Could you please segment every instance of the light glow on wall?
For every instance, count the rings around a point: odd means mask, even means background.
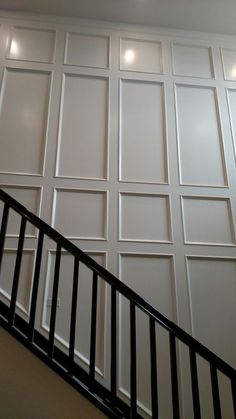
[[[236,78],[236,64],[232,69],[232,73],[231,73],[233,78]]]
[[[132,63],[135,59],[135,54],[133,50],[131,49],[129,49],[125,51],[124,58],[125,62],[129,64]]]
[[[10,54],[11,55],[17,56],[19,52],[19,47],[17,42],[13,39],[11,43]]]

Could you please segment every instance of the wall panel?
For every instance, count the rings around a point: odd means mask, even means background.
[[[39,175],[43,175],[45,146],[46,139],[51,76],[49,72],[14,69],[9,68],[5,70],[1,89],[0,106],[1,153],[0,154],[0,172],[30,175],[34,174]]]
[[[170,210],[169,197],[164,195],[155,195],[127,193],[120,193],[120,239],[122,240],[148,242],[171,242],[171,233]]]
[[[179,143],[180,174],[181,184],[212,186],[227,186],[227,180],[225,170],[225,161],[222,136],[218,108],[216,92],[214,88],[198,86],[180,85],[176,85],[176,92],[177,131]]]
[[[233,139],[235,156],[236,154],[236,119],[235,115],[236,109],[236,89],[226,89],[226,92],[228,101],[229,111],[231,126],[232,133]]]
[[[105,191],[85,190],[71,190],[62,189],[64,190],[56,189],[54,197],[53,226],[69,238],[79,238],[101,240],[105,240],[107,233],[107,195]]]
[[[79,33],[73,33],[69,32],[67,35],[67,39],[65,59],[65,64],[80,66],[100,68],[109,68],[109,59],[110,55],[109,50],[109,36],[104,36],[91,34]]]
[[[175,286],[174,269],[172,257],[168,255],[128,254],[120,254],[120,277],[123,282],[137,292],[151,304],[172,319],[176,319],[175,306]],[[136,331],[137,335],[137,361],[138,369],[137,374],[138,390],[138,399],[142,414],[150,413],[150,364],[148,324],[148,319],[141,311],[136,310],[137,327]],[[119,305],[120,314],[119,349],[119,355],[123,361],[120,365],[119,378],[120,392],[129,397],[130,386],[129,377],[130,357],[129,353],[130,349],[129,336],[130,329],[129,318],[129,306],[127,300],[121,297]],[[171,405],[170,384],[168,380],[168,375],[169,363],[169,354],[166,346],[168,343],[168,335],[157,327],[159,376],[160,382],[160,392],[159,396],[160,404],[160,417],[171,415]]]
[[[224,72],[224,77],[226,80],[230,80],[235,81],[236,79],[236,51],[235,49],[227,48],[222,48],[221,51],[222,55],[222,59]]]
[[[182,200],[183,216],[185,243],[213,245],[231,245],[235,244],[235,236],[230,203],[228,198],[218,198],[185,196]]]
[[[16,312],[18,311],[24,318],[28,318],[29,312],[29,307],[31,295],[32,280],[32,276],[34,264],[34,250],[25,249],[23,252],[21,270],[19,280],[19,290],[17,294],[16,306],[17,306]],[[8,305],[10,305],[10,299],[12,288],[12,283],[16,258],[17,249],[5,249],[3,256],[2,269],[1,283],[0,290],[0,298]]]
[[[120,129],[120,176],[121,180],[132,182],[155,183],[166,183],[168,180],[166,146],[165,115],[164,88],[163,85],[158,83],[149,83],[140,81],[122,80],[121,85],[121,90]]]
[[[203,46],[195,45],[182,44],[174,43],[172,47],[173,53],[173,66],[174,74],[178,75],[195,77],[208,78],[212,78],[214,75],[212,57],[212,53],[211,48]]]
[[[233,329],[235,315],[236,275],[236,266],[235,259],[226,258],[202,257],[192,256],[187,258],[188,277],[192,327],[194,336],[202,342],[206,344],[220,356],[229,360],[234,366],[236,362],[235,355],[235,341]],[[221,331],[216,334],[216,330]]]
[[[153,73],[162,73],[162,54],[161,43],[157,41],[147,41],[140,39],[130,39],[122,38],[120,48],[120,69],[122,70],[142,72]]]
[[[23,187],[18,185],[12,186],[14,185],[0,185],[0,188],[17,200],[29,210],[35,214],[40,215],[41,199],[41,194],[42,192],[40,187],[36,187],[28,186]],[[20,224],[21,218],[14,210],[10,210],[7,228],[7,236],[15,237],[18,236],[20,229]],[[26,237],[36,237],[36,228],[31,224],[27,222],[26,233]],[[1,207],[0,210],[0,219],[1,219],[3,212]]]
[[[63,91],[61,101],[61,118],[59,135],[57,175],[65,177],[105,179],[107,176],[108,135],[108,112],[109,100],[108,79],[104,78],[81,76],[66,74],[64,76]]]
[[[7,56],[8,59],[28,61],[42,62],[49,63],[53,62],[54,57],[55,43],[55,31],[51,30],[42,30],[33,28],[21,27],[16,27],[16,26],[12,28],[11,39],[9,45],[9,50]]]

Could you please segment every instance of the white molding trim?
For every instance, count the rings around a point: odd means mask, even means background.
[[[56,207],[56,203],[57,193],[58,191],[63,192],[73,192],[92,193],[104,195],[106,203],[106,207],[104,217],[104,237],[93,237],[73,236],[63,234],[67,239],[72,240],[86,240],[103,241],[107,241],[108,239],[108,231],[109,209],[109,191],[107,190],[102,189],[78,188],[79,189],[75,188],[66,187],[68,188],[58,187],[54,187],[53,190],[53,200],[51,216],[51,224],[55,229]]]
[[[59,119],[57,136],[56,157],[56,161],[54,173],[55,178],[66,179],[91,180],[102,181],[109,181],[109,159],[110,137],[110,108],[111,104],[110,95],[110,76],[102,75],[96,75],[80,73],[66,71],[62,73],[62,78],[60,98],[60,104]],[[62,125],[64,106],[65,85],[66,77],[84,78],[104,80],[107,81],[108,92],[107,93],[107,113],[106,136],[106,154],[104,159],[106,167],[104,171],[105,177],[99,178],[88,177],[76,176],[69,176],[59,174],[60,161],[60,157],[62,137]]]
[[[119,205],[118,212],[118,227],[119,225],[118,232],[118,240],[121,242],[128,242],[149,243],[160,243],[173,244],[173,234],[172,221],[173,217],[172,214],[171,199],[171,195],[167,193],[157,193],[128,191],[120,191],[119,194],[118,207]],[[162,240],[140,239],[122,238],[121,232],[122,220],[122,195],[129,196],[153,197],[166,198],[167,206],[167,221],[168,225],[167,225],[169,237],[169,240]]]
[[[211,188],[229,188],[229,183],[228,172],[226,162],[225,151],[224,138],[222,128],[222,120],[220,111],[219,106],[218,95],[217,91],[218,91],[216,86],[199,84],[190,82],[191,83],[185,83],[179,82],[181,83],[174,83],[174,91],[175,113],[176,130],[178,161],[178,165],[180,186],[204,187]],[[177,87],[186,87],[210,90],[213,92],[214,96],[217,127],[218,125],[219,142],[221,155],[222,167],[222,173],[224,178],[225,184],[221,185],[222,184],[196,184],[183,182],[182,178],[181,161],[180,143],[179,132],[178,106],[177,97]]]
[[[118,139],[119,149],[118,153],[119,163],[119,182],[128,183],[146,184],[160,185],[170,185],[170,176],[169,159],[168,152],[169,148],[168,143],[169,142],[168,135],[167,115],[166,96],[166,85],[164,81],[155,80],[151,80],[141,79],[140,77],[136,78],[128,77],[126,74],[126,76],[119,78],[119,95],[118,124]],[[160,86],[162,91],[162,108],[163,130],[163,134],[164,166],[164,172],[165,181],[142,181],[135,179],[131,180],[122,178],[122,86],[123,82],[130,82],[147,84],[151,85],[152,84]]]
[[[230,197],[202,195],[184,194],[180,194],[181,208],[182,228],[183,226],[184,244],[187,245],[199,245],[204,246],[235,247],[236,245],[236,236],[235,232],[233,216],[232,205]],[[188,241],[187,239],[185,217],[184,205],[184,201],[185,197],[187,199],[198,200],[221,201],[223,201],[227,203],[228,212],[229,216],[229,221],[232,238],[232,243],[224,243],[206,242],[202,242]]]

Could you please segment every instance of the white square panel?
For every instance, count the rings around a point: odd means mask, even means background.
[[[179,75],[196,77],[207,78],[212,78],[214,75],[212,65],[212,60],[211,49],[208,47],[193,45],[177,44],[173,44],[173,58],[174,74]]]
[[[30,211],[39,216],[40,215],[41,193],[41,188],[37,187],[26,186],[26,187],[22,186],[6,185],[0,185],[0,188],[22,204]],[[21,218],[19,214],[14,211],[10,209],[7,228],[7,236],[15,236],[19,235]],[[31,224],[27,222],[26,231],[26,237],[36,237],[36,228]],[[0,208],[0,221],[2,217],[2,208]]]
[[[142,253],[122,253],[120,256],[120,280],[131,288],[155,308],[171,319],[174,319],[175,315],[175,287],[174,276],[173,257],[169,255],[148,254]]]
[[[105,240],[107,233],[107,194],[105,191],[65,189],[56,189],[54,197],[53,224],[56,229],[69,238],[89,239],[100,240]]]
[[[92,34],[73,33],[69,32],[67,35],[65,60],[65,64],[80,66],[92,67],[99,68],[109,68],[109,36],[104,36]]]
[[[120,131],[120,179],[126,181],[132,182],[153,183],[166,183],[168,180],[168,172],[166,144],[165,115],[165,109],[164,92],[162,84],[137,81],[122,80],[121,85]]]
[[[18,27],[14,27],[12,30],[12,34],[11,38],[9,51],[7,57],[9,59],[28,61],[43,62],[49,63],[53,62],[54,57],[55,41],[55,31],[49,30],[38,29]]]
[[[179,152],[180,174],[181,184],[187,184],[205,186],[217,186],[222,187],[227,185],[227,178],[221,126],[215,89],[210,87],[176,85],[176,92],[177,131],[178,137]]]
[[[104,78],[68,75],[64,75],[64,79],[61,106],[59,141],[57,168],[57,175],[64,177],[103,179],[107,177],[107,159],[108,137],[108,120],[109,92],[108,79]]]
[[[171,242],[171,229],[170,214],[169,197],[164,195],[125,193],[120,193],[120,240],[148,242]]]
[[[161,43],[157,41],[153,41],[133,39],[129,39],[121,38],[120,55],[120,70],[143,72],[154,73],[162,73],[162,52]]]
[[[45,143],[46,139],[51,78],[51,74],[46,72],[15,69],[6,69],[4,75],[1,91],[0,102],[0,129],[1,133],[0,144],[1,149],[0,158],[0,172],[41,175],[43,171]]]
[[[229,199],[224,198],[184,197],[182,198],[183,210],[183,217],[185,237],[186,243],[229,245],[235,244],[235,237],[231,209]]]

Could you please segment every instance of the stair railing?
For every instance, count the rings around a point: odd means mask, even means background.
[[[9,307],[0,301],[0,324],[8,331],[56,371],[110,417],[119,418],[136,418],[142,416],[138,413],[137,394],[137,362],[136,339],[136,313],[138,308],[149,318],[149,330],[151,393],[152,418],[159,418],[157,366],[156,325],[158,324],[168,332],[169,336],[170,369],[173,419],[181,419],[180,404],[179,373],[177,350],[178,341],[188,346],[189,354],[193,409],[194,419],[201,419],[201,403],[199,393],[199,386],[197,356],[201,357],[209,363],[214,417],[216,419],[222,419],[220,392],[218,378],[218,371],[230,379],[234,417],[236,417],[236,370],[178,326],[160,313],[126,285],[51,227],[2,190],[0,190],[0,199],[4,204],[0,234],[0,269],[2,261],[8,221],[9,209],[13,210],[21,216],[21,221],[11,294],[11,298]],[[111,341],[110,386],[108,389],[96,380],[95,369],[98,291],[98,277],[111,286]],[[77,300],[79,281],[79,266],[81,262],[92,271],[92,295],[89,373],[85,371],[74,362],[77,313]],[[62,352],[55,344],[55,333],[60,266],[62,249],[70,253],[74,259],[69,346],[68,355]],[[42,254],[45,235],[56,243],[56,251],[49,333],[47,338],[41,335],[35,327],[35,321]],[[118,363],[117,344],[117,295],[127,298],[129,304],[130,326],[130,404],[124,403],[118,396],[117,367]],[[16,305],[25,234],[27,222],[33,224],[39,231],[38,237],[29,316],[28,323],[16,313]]]

